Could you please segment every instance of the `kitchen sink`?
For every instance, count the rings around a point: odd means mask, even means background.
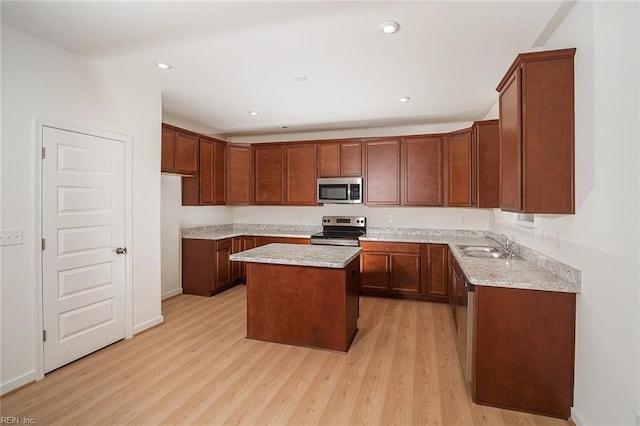
[[[504,250],[498,247],[490,246],[459,245],[458,248],[460,248],[465,256],[483,258],[495,258],[493,259],[508,257]]]

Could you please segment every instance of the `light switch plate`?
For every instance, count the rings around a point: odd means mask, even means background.
[[[22,228],[16,228],[12,229],[6,229],[0,230],[0,246],[14,245],[18,245],[22,244],[23,237],[22,234]]]

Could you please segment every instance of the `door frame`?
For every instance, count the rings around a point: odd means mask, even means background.
[[[35,190],[35,235],[36,281],[34,300],[36,300],[34,314],[36,327],[35,344],[34,348],[37,362],[36,367],[36,380],[43,380],[45,373],[43,332],[44,328],[43,301],[43,266],[41,245],[37,242],[42,240],[43,231],[42,226],[42,163],[41,156],[43,144],[43,127],[49,127],[67,131],[105,138],[124,143],[125,150],[124,181],[125,213],[125,243],[128,250],[125,260],[125,340],[133,337],[133,298],[132,275],[132,260],[134,253],[132,241],[132,235],[133,199],[132,195],[133,159],[133,138],[128,135],[100,129],[64,124],[36,118],[35,128],[37,149],[33,156],[36,162]]]

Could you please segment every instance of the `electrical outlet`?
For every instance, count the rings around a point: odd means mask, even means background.
[[[560,248],[561,246],[561,237],[560,239],[561,234],[560,231],[556,231],[555,236],[555,242],[556,248]]]
[[[0,231],[0,246],[14,245],[18,245],[22,244],[22,228],[17,228],[13,229],[5,229]]]
[[[392,215],[388,215],[387,222],[392,223],[393,221],[393,217]]]
[[[541,242],[539,243],[544,243],[545,237],[544,232],[544,228],[540,227],[536,227],[534,231],[534,235],[537,241]]]

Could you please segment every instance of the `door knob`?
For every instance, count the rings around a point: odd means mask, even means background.
[[[126,254],[127,252],[127,248],[125,247],[119,247],[115,249],[115,252],[118,254]]]

